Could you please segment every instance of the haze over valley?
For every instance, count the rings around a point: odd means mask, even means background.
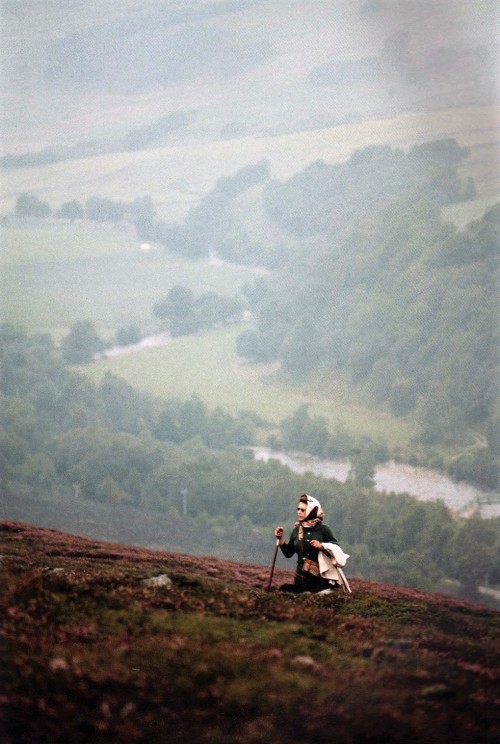
[[[500,110],[498,6],[491,0],[344,0],[123,0],[119,1],[3,0],[1,12],[2,55],[0,172],[2,369],[0,419],[3,516],[88,533],[108,525],[113,538],[125,512],[176,524],[175,545],[197,553],[194,534],[203,529],[205,551],[248,562],[262,555],[272,524],[291,517],[296,492],[315,492],[334,519],[358,576],[477,596],[480,586],[500,583],[498,516],[500,446],[498,396],[498,254],[500,229]],[[478,489],[478,497],[459,510],[438,500],[375,492],[375,474],[383,465],[426,468]],[[252,459],[256,448],[349,463],[343,481]],[[458,547],[464,538],[483,552],[471,582],[463,582]],[[137,527],[142,544],[157,544],[158,533]],[[52,525],[42,521],[44,513],[72,517]],[[224,545],[219,530],[245,537]],[[427,555],[428,565],[415,570],[415,553]]]

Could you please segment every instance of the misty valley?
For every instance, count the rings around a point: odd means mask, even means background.
[[[431,744],[496,744],[499,740],[498,698],[500,579],[500,408],[499,404],[500,104],[499,6],[491,0],[2,0],[0,26],[0,609],[0,738],[3,744],[268,744]]]
[[[498,584],[498,517],[481,519],[479,500],[461,515],[439,500],[418,501],[407,493],[377,493],[375,469],[388,461],[431,467],[479,486],[489,502],[497,503],[499,457],[494,316],[500,221],[500,205],[460,229],[440,216],[444,205],[466,203],[475,197],[475,182],[458,174],[470,153],[450,140],[416,146],[405,152],[387,147],[366,148],[339,165],[314,164],[284,183],[273,180],[263,161],[220,180],[180,224],[167,226],[157,215],[153,199],[140,197],[130,204],[91,198],[70,218],[65,203],[57,210],[23,194],[4,228],[8,246],[4,258],[12,292],[26,281],[35,289],[21,308],[26,328],[12,321],[2,324],[2,467],[4,491],[33,504],[39,521],[45,504],[72,504],[73,524],[82,502],[104,508],[109,526],[123,510],[132,510],[139,539],[150,545],[147,528],[140,529],[140,514],[176,521],[175,538],[186,550],[200,550],[192,535],[203,530],[206,552],[258,563],[269,538],[269,525],[282,519],[293,492],[317,493],[354,557],[351,570],[364,577],[478,597],[481,587]],[[251,448],[265,445],[273,451],[301,452],[325,459],[346,458],[350,464],[346,479],[329,478],[270,462],[255,461]],[[280,242],[251,241],[238,220],[240,198],[249,197],[280,235]],[[479,558],[465,571],[461,546],[466,542]],[[42,268],[43,281],[37,292],[34,267]],[[239,546],[219,539],[236,531]],[[75,316],[84,297],[89,298],[85,314]],[[153,333],[165,343],[147,343]],[[134,353],[115,353],[128,345]]]

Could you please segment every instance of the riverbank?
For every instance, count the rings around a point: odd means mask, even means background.
[[[475,514],[487,518],[500,516],[500,494],[486,491],[468,483],[454,481],[444,473],[430,468],[391,461],[378,465],[375,471],[375,490],[384,493],[408,493],[421,501],[434,501],[441,500],[453,511],[462,516],[471,516]],[[288,453],[275,451],[265,447],[252,448],[257,459],[264,461],[271,459],[278,460],[297,473],[311,472],[326,478],[332,478],[345,483],[351,469],[351,465],[348,459],[327,460],[303,453]],[[108,348],[97,357],[102,358],[113,358],[139,352],[149,348],[167,345],[179,341],[181,337],[172,338],[168,331],[143,338],[139,343]],[[242,366],[240,373],[248,378],[248,369]]]
[[[471,516],[476,513],[485,518],[500,517],[500,494],[484,491],[469,484],[455,482],[445,475],[436,470],[389,461],[378,466],[375,471],[375,490],[382,493],[407,493],[422,501],[442,501],[453,511],[462,516]],[[300,473],[311,472],[326,478],[332,478],[345,483],[351,468],[349,460],[324,460],[305,453],[288,453],[275,451],[265,447],[252,448],[256,460],[265,462],[274,459],[289,467],[293,472]]]

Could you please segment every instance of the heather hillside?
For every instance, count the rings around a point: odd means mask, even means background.
[[[234,743],[332,741],[349,744],[369,742],[442,742],[487,744],[498,740],[498,660],[500,613],[476,604],[415,590],[352,579],[352,594],[292,596],[275,590],[291,573],[278,568],[270,593],[266,591],[269,570],[257,566],[94,541],[14,522],[2,522],[0,532],[2,600],[1,730],[5,744],[63,742],[209,742]],[[157,583],[146,581],[159,576],[168,577]]]

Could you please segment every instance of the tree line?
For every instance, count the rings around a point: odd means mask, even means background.
[[[237,339],[237,353],[253,362],[279,361],[283,372],[298,380],[313,374],[346,376],[358,396],[400,417],[410,417],[419,424],[419,445],[463,447],[463,455],[445,464],[452,476],[470,480],[485,488],[499,488],[500,422],[496,406],[498,371],[497,285],[500,236],[500,204],[461,230],[441,218],[441,207],[474,198],[474,182],[459,175],[469,152],[450,139],[411,147],[408,152],[386,146],[369,147],[354,153],[345,164],[314,163],[283,183],[270,179],[269,163],[264,160],[218,180],[213,189],[188,213],[182,225],[166,225],[158,219],[150,196],[127,205],[95,197],[87,201],[85,214],[95,220],[131,219],[142,239],[153,239],[189,257],[207,257],[212,250],[229,260],[272,267],[273,271],[243,289],[244,299],[254,321]],[[212,297],[194,298],[176,288],[177,297],[161,299],[152,311],[179,333],[203,330],[202,313],[218,316],[224,303]],[[279,226],[281,239],[257,242],[236,222],[234,206],[240,195],[257,188],[270,225]],[[177,310],[184,301],[189,310],[184,319]]]
[[[165,296],[153,305],[152,312],[159,322],[160,332],[168,332],[172,337],[195,334],[225,325],[241,321],[245,307],[242,299],[236,296],[221,296],[214,292],[204,293],[196,297],[192,290],[181,285],[174,285]],[[106,355],[106,350],[116,345],[127,346],[139,343],[143,337],[141,329],[134,324],[118,328],[113,339],[104,340],[98,333],[92,321],[86,320],[77,320],[70,328],[68,334],[61,339],[61,351],[64,361],[69,365],[85,364]]]
[[[85,219],[92,222],[103,223],[109,222],[114,223],[128,222],[134,226],[139,237],[145,240],[151,239],[153,226],[156,218],[156,211],[151,196],[139,197],[131,202],[118,201],[97,195],[89,197],[84,204],[76,200],[63,202],[57,209],[53,209],[48,202],[41,200],[34,194],[26,192],[17,197],[13,216],[20,219],[46,219],[52,216],[57,219],[66,220],[72,222]]]
[[[498,456],[498,418],[495,413],[498,335],[496,324],[500,207],[494,208],[460,234],[437,222],[435,210],[431,210],[426,228],[412,207],[408,206],[406,216],[407,246],[396,239],[394,262],[386,259],[387,218],[375,230],[373,225],[345,241],[336,253],[329,244],[322,254],[322,260],[310,256],[281,275],[281,282],[259,280],[259,286],[248,295],[255,321],[236,341],[239,354],[255,361],[280,360],[284,369],[297,378],[318,370],[348,372],[353,384],[400,417],[412,413],[423,423],[422,441],[431,446],[439,442],[460,442],[468,427],[478,427],[487,434],[491,456]],[[484,484],[494,488],[497,482],[492,472]]]
[[[420,442],[427,446],[464,444],[474,429],[486,438],[487,446],[472,448],[454,463],[455,474],[467,475],[486,488],[499,487],[500,429],[496,403],[498,391],[498,264],[500,240],[500,204],[460,231],[441,217],[440,206],[468,198],[473,192],[472,184],[460,182],[457,169],[467,154],[450,141],[413,148],[408,154],[386,148],[371,148],[353,155],[348,163],[337,167],[316,163],[284,183],[269,183],[263,194],[270,215],[299,240],[304,248],[295,251],[294,259],[265,279],[261,278],[247,294],[255,323],[237,339],[238,354],[256,362],[279,360],[284,371],[298,380],[315,373],[347,376],[358,393],[398,416],[411,416],[421,424]]]
[[[297,475],[275,461],[267,464],[256,461],[247,446],[254,442],[256,429],[267,425],[247,411],[233,417],[218,409],[210,412],[198,399],[159,401],[136,391],[110,373],[97,385],[66,367],[50,336],[28,336],[10,325],[0,328],[0,465],[2,490],[70,504],[77,498],[118,508],[130,505],[149,513],[160,512],[187,518],[210,536],[215,551],[226,529],[242,531],[246,544],[251,533],[258,539],[271,534],[273,525],[291,517],[296,494],[309,491],[319,498],[342,545],[352,554],[351,571],[364,577],[428,588],[443,588],[445,580],[454,579],[471,595],[479,583],[500,581],[500,519],[456,519],[442,503],[422,503],[405,494],[380,495],[355,477],[344,484],[309,474]],[[308,412],[300,411],[281,425],[282,435],[294,441],[307,421]],[[309,419],[313,431],[322,421]]]
[[[74,145],[66,146],[50,146],[39,151],[5,155],[0,157],[0,167],[7,168],[13,168],[41,166],[69,160],[96,157],[112,153],[138,151],[161,145],[171,136],[178,132],[186,129],[196,116],[196,110],[178,110],[145,125],[129,130],[123,139],[113,140],[96,140],[80,142]]]

